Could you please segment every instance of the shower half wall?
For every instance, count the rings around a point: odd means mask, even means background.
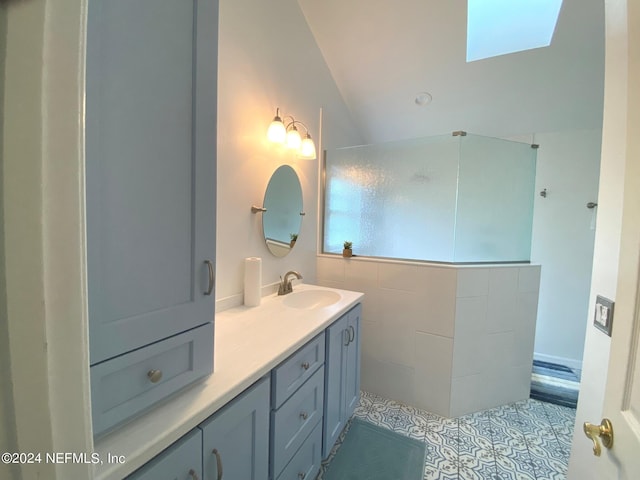
[[[527,144],[470,135],[446,136],[328,151],[325,161],[325,193],[324,248],[317,261],[317,282],[322,285],[365,292],[362,326],[362,389],[448,417],[453,417],[521,400],[529,397],[541,266],[528,264],[530,257],[536,150]],[[355,257],[346,259],[334,254],[342,251],[342,242],[352,240]]]

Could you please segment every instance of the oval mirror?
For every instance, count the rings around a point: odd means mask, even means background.
[[[271,253],[277,257],[283,257],[288,254],[293,247],[300,231],[303,213],[303,201],[301,184],[297,175],[293,168],[287,165],[283,165],[274,172],[268,184],[265,194],[263,206],[266,210],[263,214],[263,234],[267,247]]]

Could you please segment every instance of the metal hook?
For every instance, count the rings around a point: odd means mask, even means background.
[[[545,188],[539,193],[541,197],[546,198],[547,196],[547,189]]]

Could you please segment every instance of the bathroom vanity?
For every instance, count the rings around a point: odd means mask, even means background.
[[[296,286],[290,295],[264,297],[259,307],[237,307],[216,314],[215,372],[205,380],[170,398],[96,441],[95,448],[101,459],[124,458],[124,462],[103,463],[95,466],[94,479],[120,479],[128,475],[135,479],[159,478],[157,472],[162,471],[164,477],[170,471],[181,478],[216,479],[221,466],[227,478],[268,479],[287,479],[312,478],[357,404],[359,388],[360,322],[362,293],[302,284]]]

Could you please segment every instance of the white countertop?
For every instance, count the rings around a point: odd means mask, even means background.
[[[260,307],[238,307],[217,313],[215,319],[214,371],[212,375],[162,402],[147,412],[97,441],[94,450],[104,462],[95,466],[94,480],[120,480],[144,464],[237,396],[327,327],[362,299],[362,293],[302,284],[294,285],[294,292],[314,289],[335,291],[342,297],[338,302],[322,308],[310,309],[289,308],[282,303],[286,296],[279,297],[274,294],[263,298]],[[123,464],[107,463],[108,454],[125,456],[126,460]]]

